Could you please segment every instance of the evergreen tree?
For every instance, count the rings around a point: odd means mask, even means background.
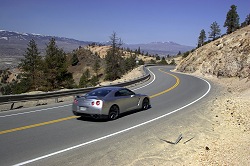
[[[89,80],[89,84],[92,86],[96,86],[99,82],[98,76],[94,76]]]
[[[74,66],[78,64],[79,60],[76,53],[74,53],[71,60],[71,65]]]
[[[183,54],[183,58],[186,58],[189,54],[191,52],[188,51]]]
[[[90,77],[90,70],[88,68],[85,73],[87,79],[91,78]]]
[[[245,20],[246,25],[250,25],[250,14],[248,14]]]
[[[177,55],[177,56],[180,55],[181,55],[181,51],[179,51]]]
[[[80,79],[79,86],[81,88],[88,87],[89,85],[89,81],[90,73],[88,68],[82,75]]]
[[[11,93],[14,94],[19,94],[24,93],[30,90],[31,84],[30,79],[26,78],[24,78],[19,81],[21,82],[15,82],[10,84],[11,89]]]
[[[244,26],[250,25],[250,14],[248,14],[245,20],[241,25],[241,27],[246,27]]]
[[[137,53],[140,54],[141,54],[141,50],[139,46]]]
[[[135,68],[136,66],[136,55],[130,55],[130,57],[126,58],[125,61],[125,70],[126,72],[131,70]]]
[[[228,11],[224,25],[224,27],[227,27],[227,34],[229,34],[233,32],[239,28],[239,16],[236,10],[237,10],[237,6],[233,5],[232,5],[230,10]]]
[[[206,39],[206,34],[204,29],[202,29],[200,33],[200,35],[198,39],[198,47],[199,47],[203,46]]]
[[[173,58],[170,64],[171,65],[176,65],[176,63],[174,59]]]
[[[214,41],[216,38],[217,37],[221,34],[221,32],[220,28],[217,22],[216,21],[212,23],[210,27],[209,38],[212,38]]]
[[[160,60],[160,64],[164,65],[168,65],[167,64],[165,57],[162,57],[161,62]]]
[[[161,60],[160,56],[157,55],[156,58],[156,60]]]
[[[10,85],[6,85],[6,86],[1,87],[1,93],[4,95],[8,95],[12,94],[12,89]]]
[[[42,72],[42,57],[41,57],[36,44],[34,40],[32,38],[29,43],[27,49],[27,50],[24,55],[24,59],[22,59],[20,64],[19,66],[23,73],[22,75],[23,77],[23,82],[27,81],[27,84],[31,87],[26,87],[28,91],[29,90],[35,90],[41,85],[43,73]],[[24,82],[23,84],[25,84]]]
[[[98,71],[100,70],[100,64],[98,59],[96,59],[94,65],[93,69],[94,69],[96,76],[98,75]]]
[[[144,65],[146,63],[141,59],[140,58],[138,65]]]
[[[51,90],[58,89],[58,88],[72,86],[68,84],[74,82],[73,79],[72,74],[67,72],[67,65],[66,56],[65,52],[57,47],[56,42],[54,38],[52,38],[47,46],[46,50],[45,63],[44,71],[46,78],[46,86],[47,90]]]
[[[105,58],[106,66],[105,72],[106,74],[105,79],[108,80],[114,80],[120,78],[124,72],[122,69],[122,65],[123,58],[122,57],[123,53],[119,51],[119,49],[121,45],[121,39],[116,36],[118,35],[114,32],[111,36],[110,38],[111,42],[111,47],[107,52],[107,54]]]

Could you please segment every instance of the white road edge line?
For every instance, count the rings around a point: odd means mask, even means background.
[[[123,133],[136,128],[152,122],[167,116],[172,114],[185,108],[195,103],[200,100],[204,97],[210,92],[211,88],[211,86],[209,82],[202,78],[198,77],[195,77],[205,81],[208,85],[208,89],[205,94],[204,94],[199,98],[192,102],[188,104],[173,111],[158,117],[142,123],[126,129],[101,137],[84,143],[78,145],[65,149],[46,155],[30,160],[20,163],[19,163],[13,166],[20,166],[37,161],[43,159],[59,154],[64,152],[68,151],[84,146],[101,140],[106,139],[113,136]]]
[[[47,108],[43,109],[37,110],[26,112],[19,113],[7,115],[0,116],[0,118],[8,117],[20,115],[32,113],[44,111],[53,109],[60,108],[68,106],[72,105],[71,104],[67,104],[67,105],[60,106]]]
[[[19,113],[6,115],[0,116],[0,118],[10,117],[13,116],[22,115],[26,114],[39,112],[53,109],[65,107],[69,106],[72,104],[69,104],[65,105],[54,107],[43,109],[31,111]],[[135,89],[132,90],[135,91],[139,89],[143,88],[151,84],[155,81],[155,74],[152,72],[150,70],[151,67],[149,67],[149,70],[153,76],[153,80],[149,83],[145,85]]]
[[[150,72],[153,76],[153,80],[147,84],[138,88],[134,89],[131,90],[135,91],[141,89],[151,84],[155,81],[156,77],[154,73],[149,69],[153,67],[150,67],[148,68]]]

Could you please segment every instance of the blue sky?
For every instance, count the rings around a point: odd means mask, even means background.
[[[201,29],[205,29],[207,36],[210,29],[210,25],[215,21],[219,24],[223,34],[227,30],[223,27],[227,12],[232,4],[237,5],[237,11],[240,17],[240,23],[242,23],[250,12],[250,0],[0,0],[0,29],[20,32],[41,34],[72,38],[80,40],[101,42],[108,41],[110,36],[114,31],[121,38],[123,42],[132,44],[141,43],[173,41],[183,45],[196,46],[198,37]]]

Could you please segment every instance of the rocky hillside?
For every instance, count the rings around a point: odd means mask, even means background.
[[[68,71],[73,74],[73,78],[76,83],[78,84],[83,73],[84,73],[88,68],[90,72],[90,76],[95,74],[94,69],[94,65],[96,61],[98,61],[100,66],[100,70],[98,72],[98,76],[101,82],[102,80],[103,82],[106,64],[105,63],[105,57],[107,53],[107,51],[112,47],[110,46],[103,46],[94,45],[90,46],[86,46],[78,49],[67,55],[68,61],[70,65],[73,54],[76,54],[78,58],[79,62],[75,66],[69,65]],[[150,63],[151,59],[155,61],[155,57],[151,57],[145,56],[141,55],[137,55],[138,60],[142,60],[146,63]],[[129,57],[135,53],[126,52],[128,51],[123,51],[125,59]]]
[[[112,48],[110,47],[112,46],[100,46],[97,45],[93,46],[87,46],[86,48],[92,52],[93,54],[97,53],[102,59],[104,59],[107,53],[108,49]],[[136,56],[138,57],[137,58],[142,60],[146,63],[150,63],[151,60],[155,60],[155,57],[153,57],[145,56],[140,54]],[[125,56],[126,59],[127,57],[131,56],[130,52],[124,51],[123,52]],[[136,53],[132,53],[133,55]]]
[[[96,61],[98,61],[100,66],[99,76],[101,77],[103,75],[105,66],[105,62],[103,58],[101,58],[93,52],[88,49],[84,48],[81,48],[72,53],[68,54],[68,56],[67,56],[69,64],[71,63],[71,60],[74,53],[77,55],[79,61],[76,66],[69,65],[68,70],[69,72],[73,74],[73,78],[76,83],[79,84],[80,79],[83,73],[88,69],[89,69],[91,75],[94,75],[94,65]]]
[[[180,62],[180,64],[176,67],[177,71],[186,72],[199,72],[205,74],[214,75],[224,77],[229,77],[250,78],[250,26],[246,27],[238,30],[230,34],[216,40],[197,49]]]

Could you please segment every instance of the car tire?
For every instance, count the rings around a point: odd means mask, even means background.
[[[140,109],[144,110],[147,110],[149,107],[149,99],[148,98],[144,98],[142,104],[142,108]]]
[[[109,120],[114,120],[118,118],[119,116],[119,107],[117,105],[113,105],[110,109],[109,114],[108,116]]]

